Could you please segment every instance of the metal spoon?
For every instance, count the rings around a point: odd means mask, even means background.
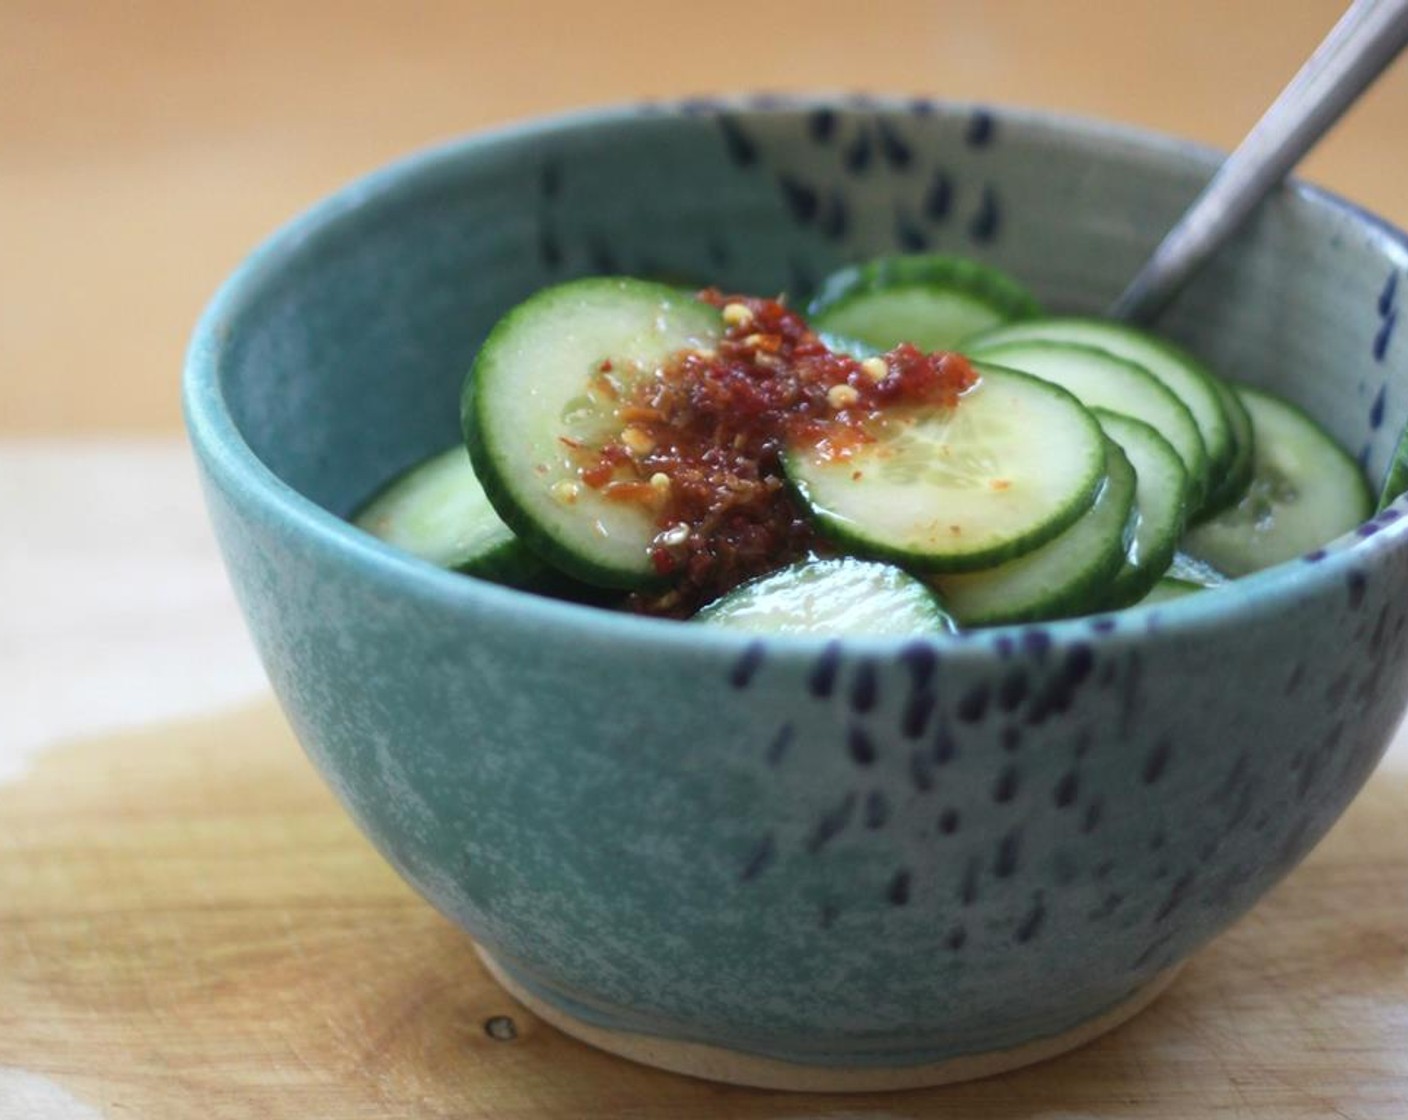
[[[1156,317],[1214,252],[1238,229],[1254,208],[1408,44],[1408,0],[1355,0],[1303,67],[1231,155],[1108,312],[1111,317],[1144,324]]]

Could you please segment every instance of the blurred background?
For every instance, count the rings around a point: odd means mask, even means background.
[[[197,0],[0,0],[0,436],[178,432],[178,379],[183,347],[198,310],[224,275],[273,228],[329,191],[401,153],[472,130],[588,104],[738,90],[865,90],[1043,107],[1146,126],[1223,148],[1234,145],[1342,11],[1336,0],[1123,0],[878,0],[846,6],[791,0],[642,3],[635,0],[398,3],[356,0],[222,4]],[[1305,176],[1408,225],[1408,68],[1393,69],[1303,168]]]
[[[224,708],[266,691],[214,551],[180,425],[179,382],[184,349],[197,315],[223,278],[272,230],[341,185],[411,150],[526,117],[598,104],[738,91],[890,93],[1042,108],[1139,125],[1224,149],[1234,146],[1343,11],[1338,0],[880,0],[842,5],[785,0],[646,3],[639,0],[525,0],[508,4],[469,0],[244,0],[0,0],[0,509],[0,675],[13,699],[0,707],[0,777],[21,772],[38,749],[66,740]],[[1394,66],[1303,167],[1306,176],[1408,226],[1408,64]]]

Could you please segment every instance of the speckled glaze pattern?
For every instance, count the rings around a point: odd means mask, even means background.
[[[1106,305],[1211,171],[1207,152],[1099,124],[931,102],[834,99],[641,106],[520,126],[417,156],[356,184],[279,233],[224,287],[196,332],[186,377],[186,409],[220,543],[255,640],[298,738],[364,831],[410,884],[480,941],[523,988],[589,1022],[810,1064],[905,1065],[1016,1046],[1066,1030],[1117,1004],[1223,930],[1304,856],[1342,811],[1379,759],[1408,697],[1408,524],[1403,500],[1317,553],[1221,590],[1123,614],[917,641],[758,639],[539,599],[434,570],[363,535],[340,519],[390,474],[456,438],[458,384],[498,314],[543,284],[590,272],[629,272],[801,297],[829,268],[887,250],[963,251],[1012,271],[1055,310],[1092,311]],[[1408,414],[1408,359],[1398,324],[1405,238],[1341,201],[1299,186],[1282,191],[1167,316],[1166,330],[1230,376],[1281,391],[1317,416],[1379,480]]]

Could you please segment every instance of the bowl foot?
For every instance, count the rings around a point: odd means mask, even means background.
[[[514,998],[537,1017],[573,1037],[599,1049],[650,1066],[703,1079],[759,1088],[809,1092],[867,1092],[923,1088],[988,1077],[1052,1058],[1083,1045],[1116,1028],[1151,1004],[1173,981],[1182,966],[1165,970],[1124,1000],[1099,1015],[1061,1033],[1003,1050],[969,1054],[927,1064],[899,1066],[827,1066],[795,1063],[703,1043],[671,1039],[610,1028],[584,1020],[525,988],[481,946],[475,948],[492,977]]]

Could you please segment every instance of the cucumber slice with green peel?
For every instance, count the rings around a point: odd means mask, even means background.
[[[1254,478],[1239,504],[1188,532],[1182,546],[1191,555],[1233,578],[1298,557],[1353,529],[1372,513],[1373,501],[1368,485],[1354,460],[1302,410],[1277,396],[1243,386],[1235,386],[1252,419],[1255,443]]]
[[[844,455],[813,446],[788,446],[783,453],[784,471],[823,533],[855,553],[891,560],[918,571],[971,571],[1010,559],[1055,537],[1091,507],[1105,473],[1105,439],[1095,418],[1062,388],[1016,371],[975,362],[979,380],[950,408],[911,406],[891,408],[870,425],[869,437]]]
[[[515,536],[494,511],[479,483],[463,445],[457,445],[408,468],[376,493],[352,518],[354,524],[382,540],[440,567],[520,588],[535,588],[551,581],[551,569]]]
[[[1189,473],[1189,505],[1195,508],[1201,503],[1208,483],[1208,459],[1199,430],[1187,406],[1169,389],[1142,366],[1095,347],[1075,343],[1029,340],[1023,341],[974,343],[968,352],[973,357],[1019,369],[1059,385],[1072,393],[1088,407],[1120,412],[1151,425],[1173,446]]]
[[[479,483],[463,445],[457,445],[413,465],[382,488],[352,518],[354,524],[382,540],[437,566],[514,586],[527,587],[537,584],[548,567],[515,536],[494,510]]]
[[[1148,605],[1176,600],[1207,589],[1207,585],[1166,576],[1158,580],[1137,605]]]
[[[1405,428],[1396,447],[1394,457],[1387,470],[1379,492],[1375,512],[1381,512],[1403,494],[1408,492],[1408,428]]]
[[[1051,541],[1019,557],[978,572],[928,577],[944,605],[962,627],[1038,621],[1078,615],[1101,607],[1107,598],[1109,582],[1125,561],[1133,531],[1132,515],[1137,484],[1135,471],[1126,455],[1113,440],[1106,440],[1107,478],[1093,506],[1076,522]]]
[[[837,271],[826,279],[806,311],[815,329],[854,338],[885,351],[905,341],[927,352],[950,350],[963,338],[1013,320],[1039,315],[1040,307],[1030,292],[1004,273],[968,259],[939,255],[888,256]]]
[[[570,443],[595,448],[621,431],[614,398],[625,398],[634,379],[649,375],[680,349],[712,347],[723,334],[719,311],[667,285],[624,278],[587,278],[541,290],[506,314],[489,334],[464,385],[461,416],[466,443],[477,474],[496,512],[534,551],[571,576],[593,585],[626,589],[649,587],[659,582],[649,556],[658,529],[649,510],[637,504],[613,502],[579,481],[579,465]]]
[[[901,635],[946,633],[955,627],[934,593],[919,580],[892,565],[844,557],[829,559],[804,561],[746,582],[697,612],[692,620],[736,630],[775,635]]]
[[[1172,446],[1151,426],[1122,414],[1096,409],[1095,414],[1107,435],[1122,447],[1138,477],[1135,496],[1135,532],[1121,568],[1110,579],[1106,608],[1120,607],[1139,601],[1165,573],[1175,553],[1187,519],[1187,472]]]
[[[1200,507],[1189,520],[1194,522],[1206,520],[1240,501],[1245,494],[1253,476],[1255,447],[1255,437],[1250,417],[1239,395],[1223,381],[1215,379],[1213,384],[1223,400],[1233,439],[1234,454],[1221,475],[1210,479],[1210,492]]]
[[[1230,582],[1229,577],[1208,563],[1188,554],[1180,548],[1175,553],[1165,574],[1166,578],[1206,588],[1218,587]]]
[[[1108,320],[1075,317],[1037,319],[1000,327],[971,342],[977,348],[1009,342],[1042,340],[1092,346],[1139,365],[1173,392],[1188,409],[1203,442],[1211,480],[1221,479],[1230,468],[1237,453],[1232,420],[1218,379],[1196,358],[1175,345],[1132,326]]]

